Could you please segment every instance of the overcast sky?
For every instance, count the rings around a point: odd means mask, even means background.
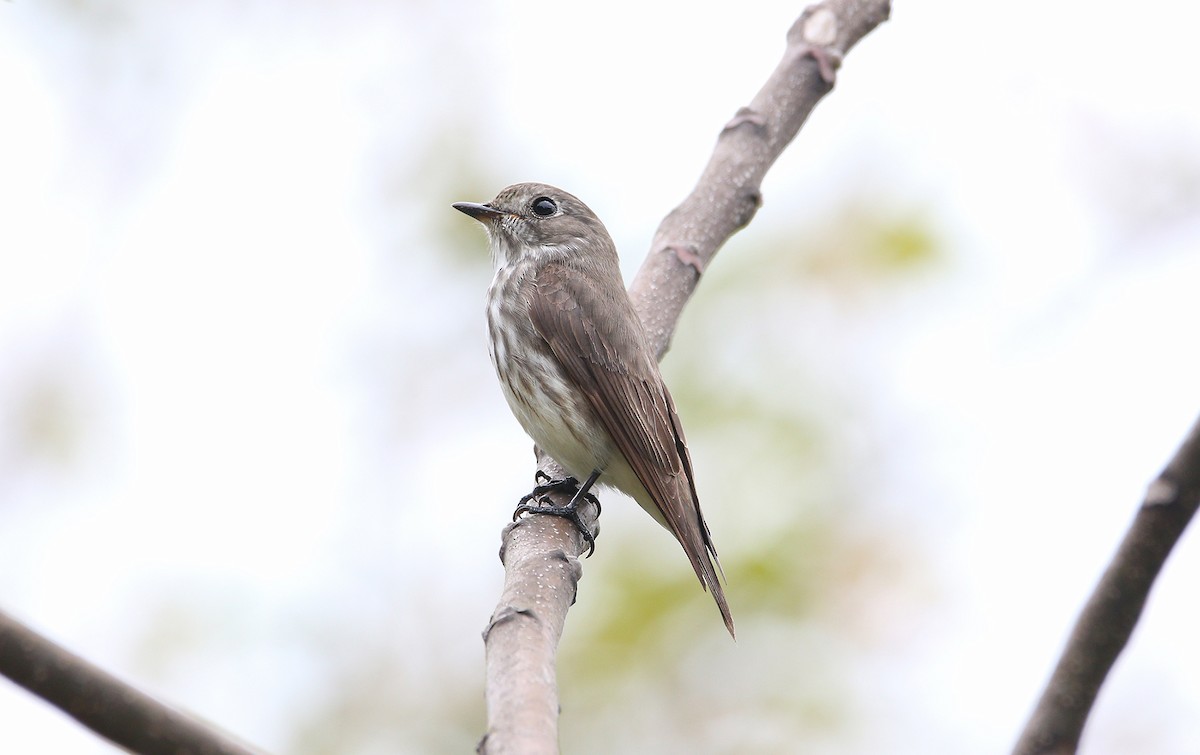
[[[61,4],[3,3],[0,13],[0,459],[0,605],[92,660],[163,691],[271,750],[281,748],[318,672],[271,638],[303,604],[319,603],[358,622],[397,619],[368,580],[383,552],[403,562],[386,580],[424,579],[429,592],[470,596],[443,617],[456,631],[441,652],[472,668],[482,656],[477,634],[497,594],[496,533],[503,518],[427,509],[463,471],[515,491],[527,485],[529,447],[501,401],[483,351],[481,302],[488,270],[462,278],[463,256],[483,249],[482,234],[447,249],[448,200],[485,201],[506,183],[542,179],[580,195],[609,225],[632,275],[659,219],[688,192],[722,125],[771,72],[799,6],[774,1],[708,8],[692,4],[386,3]],[[845,60],[836,87],[768,178],[754,232],[775,239],[858,196],[925,217],[949,260],[937,283],[878,305],[854,333],[828,333],[840,356],[816,371],[855,370],[892,438],[886,498],[930,549],[939,595],[923,633],[874,666],[886,741],[913,741],[916,752],[1002,751],[1016,735],[1081,603],[1117,543],[1147,484],[1170,456],[1200,409],[1200,253],[1200,108],[1195,9],[1161,1],[1132,5],[1016,2],[986,9],[950,2],[904,3]],[[1200,658],[1193,649],[1200,556],[1190,534],[1172,559],[1139,631],[1096,709],[1089,752],[1118,753],[1132,741],[1166,753],[1200,751]],[[0,748],[20,753],[110,751],[12,685],[0,685]],[[185,644],[198,618],[230,643],[225,663],[158,669],[154,642]],[[148,629],[147,605],[177,607],[179,629]],[[230,628],[221,619],[230,604],[250,606]],[[480,196],[445,196],[462,185],[479,186]]]

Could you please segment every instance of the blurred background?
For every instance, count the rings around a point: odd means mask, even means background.
[[[582,7],[523,2],[17,1],[0,4],[0,606],[54,639],[139,686],[278,754],[470,752],[484,728],[481,632],[500,592],[499,532],[533,475],[531,445],[505,407],[486,355],[482,301],[491,273],[482,231],[448,204],[488,199],[510,182],[544,180],[578,194],[608,223],[632,277],[659,220],[692,188],[722,126],[773,70],[801,3],[614,3]],[[1200,101],[1194,96],[1196,10],[1159,0],[1136,5],[1012,2],[987,12],[940,0],[906,4],[847,57],[836,86],[765,181],[763,210],[711,265],[664,362],[695,456],[702,500],[724,564],[740,637],[731,643],[676,544],[637,507],[612,495],[561,646],[562,745],[570,753],[949,753],[1006,751],[1021,728],[1074,618],[1140,501],[1200,410]],[[1084,743],[1088,753],[1200,752],[1200,616],[1194,608],[1200,546],[1191,534],[1170,561],[1136,636],[1102,694]],[[0,681],[0,751],[103,754],[113,750],[34,697]]]

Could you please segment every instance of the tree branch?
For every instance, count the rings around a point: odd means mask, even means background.
[[[889,17],[889,0],[828,0],[806,9],[787,34],[787,45],[780,63],[748,106],[741,108],[723,130],[708,164],[692,193],[663,220],[652,242],[651,251],[630,288],[630,295],[660,360],[667,349],[679,316],[708,263],[727,239],[750,222],[761,203],[761,179],[797,133],[817,102],[833,88],[837,66],[856,42]],[[530,514],[504,530],[501,558],[506,570],[504,592],[484,634],[487,664],[488,731],[477,750],[493,755],[557,752],[558,703],[554,664],[558,641],[582,571],[578,558],[585,545],[573,525],[561,518]],[[551,459],[539,458],[539,469],[561,478],[562,472]],[[596,534],[598,512],[587,511],[583,519]]]
[[[0,673],[58,708],[98,735],[132,752],[148,755],[252,755],[255,750],[227,738],[224,734],[158,701],[45,638],[0,610]]]
[[[511,753],[537,755],[558,753],[557,740],[558,700],[555,665],[557,647],[569,607],[573,604],[582,569],[578,556],[586,546],[576,526],[565,518],[533,514],[505,527],[500,557],[505,566],[505,583],[501,598],[484,634],[486,654],[486,698],[488,713],[488,732],[477,749],[490,754]],[[598,511],[589,503],[582,505],[584,520],[595,534]],[[560,479],[564,474],[561,469],[545,468]]]
[[[1081,613],[1057,665],[1014,750],[1014,755],[1042,755],[1075,753],[1088,716],[1104,680],[1132,634],[1155,581],[1165,561],[1200,505],[1200,418],[1179,449],[1157,479],[1148,487],[1143,503],[1117,551]]]
[[[735,233],[750,223],[761,204],[761,183],[768,170],[789,145],[819,100],[833,88],[836,69],[847,52],[865,35],[888,18],[890,7],[888,0],[833,0],[808,7],[788,31],[786,48],[780,63],[748,106],[740,108],[719,134],[717,145],[695,188],[687,198],[666,216],[655,233],[650,252],[630,287],[630,295],[660,360],[665,353],[679,317],[705,269],[722,245]]]

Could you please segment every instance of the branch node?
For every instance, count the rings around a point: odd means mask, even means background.
[[[661,250],[665,253],[674,255],[679,262],[694,269],[698,277],[702,275],[705,269],[705,263],[702,257],[697,254],[696,246],[686,246],[668,245]]]
[[[1171,505],[1178,501],[1179,491],[1178,485],[1164,477],[1159,477],[1148,486],[1143,503],[1144,508]]]
[[[809,55],[816,61],[822,80],[832,88],[836,79],[836,70],[840,67],[843,57],[842,52],[834,47],[839,35],[838,19],[835,13],[825,6],[816,6],[806,10],[792,27],[787,36],[788,44],[796,47],[799,60]]]
[[[807,9],[793,26],[789,33],[789,41],[792,41],[794,34],[799,43],[823,47],[828,47],[836,42],[838,35],[838,20],[836,14],[826,7],[820,6],[815,6]]]
[[[504,565],[506,561],[506,555],[511,532],[521,522],[519,520],[508,523],[502,530],[501,535],[501,543],[498,554],[501,564]]]
[[[520,609],[509,605],[505,605],[498,610],[490,619],[481,636],[486,644],[491,631],[496,627],[514,620],[521,616],[526,616],[537,621],[537,617],[534,611],[530,609]]]
[[[750,125],[756,133],[765,137],[767,130],[767,124],[765,119],[762,114],[749,107],[744,106],[739,108],[733,117],[722,129],[722,133],[731,131],[743,125]]]
[[[763,203],[763,198],[761,193],[757,188],[752,188],[745,191],[742,196],[742,201],[739,213],[737,219],[737,223],[739,228],[747,226],[761,207]]]

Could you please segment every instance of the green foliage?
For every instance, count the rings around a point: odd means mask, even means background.
[[[711,266],[694,299],[752,295],[758,297],[787,288],[800,297],[826,292],[844,296],[850,289],[858,293],[880,291],[904,285],[936,269],[945,259],[945,252],[929,218],[919,209],[885,207],[855,198],[811,225],[761,233],[753,244],[746,246],[744,237],[736,237]]]

